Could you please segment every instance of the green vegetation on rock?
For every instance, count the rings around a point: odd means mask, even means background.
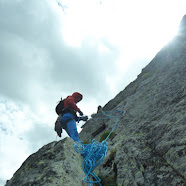
[[[100,141],[101,142],[106,139],[108,135],[109,135],[111,131],[107,131],[105,132],[101,135],[99,142]],[[109,137],[110,140],[112,140],[115,136],[116,135],[113,131]]]

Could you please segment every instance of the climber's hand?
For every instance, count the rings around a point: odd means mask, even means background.
[[[87,121],[88,120],[88,116],[84,116],[83,119],[83,121]]]
[[[83,116],[83,112],[82,111],[78,111],[78,113],[81,115],[79,116]]]

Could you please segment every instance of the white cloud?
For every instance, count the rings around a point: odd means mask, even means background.
[[[0,168],[1,172],[0,179],[6,178],[10,178],[13,174],[19,167],[28,156],[32,151],[29,150],[27,144],[22,140],[18,138],[17,137],[17,136],[10,135],[6,135],[2,133],[1,134],[1,140],[0,144],[1,148],[0,150],[1,154],[0,163]]]

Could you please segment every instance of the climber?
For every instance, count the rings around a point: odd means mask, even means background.
[[[80,101],[81,101],[83,97],[80,93],[76,92],[71,95],[73,96],[68,96],[64,101],[64,108],[61,115],[61,120],[62,126],[70,137],[75,141],[78,141],[79,143],[79,135],[77,131],[76,122],[77,120],[78,122],[78,116],[77,118],[76,112],[78,112],[80,116],[83,116],[83,112],[78,108],[76,104]]]
[[[100,104],[97,108],[97,113],[103,112],[102,111],[102,106]]]

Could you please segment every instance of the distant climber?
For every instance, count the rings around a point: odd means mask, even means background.
[[[80,93],[76,92],[69,96],[63,100],[62,99],[56,107],[56,112],[59,116],[56,122],[57,122],[55,125],[55,130],[58,134],[59,137],[61,137],[62,129],[63,128],[71,138],[75,141],[79,141],[79,136],[77,131],[76,122],[79,118],[80,119],[85,121],[89,118],[87,117],[82,117],[78,118],[76,112],[78,112],[80,116],[83,116],[83,112],[78,108],[76,104],[80,101],[81,101],[83,97]]]
[[[102,106],[100,104],[97,109],[97,113],[103,112],[102,111]]]

